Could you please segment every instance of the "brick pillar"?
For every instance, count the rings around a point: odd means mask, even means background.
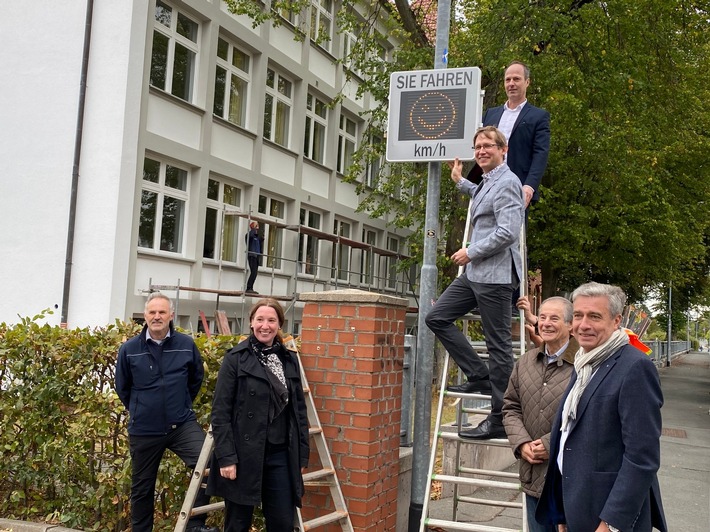
[[[398,485],[400,429],[405,322],[407,299],[355,290],[337,290],[299,295],[306,304],[303,313],[301,347],[301,358],[355,531],[394,531],[396,526]],[[327,489],[314,494],[309,488],[303,502],[303,516],[323,515],[323,507],[332,506],[326,499]],[[318,463],[312,449],[311,464]],[[325,530],[341,530],[333,526]]]

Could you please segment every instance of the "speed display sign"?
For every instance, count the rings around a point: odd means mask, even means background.
[[[388,161],[422,161],[451,160],[456,157],[465,160],[473,159],[472,140],[473,134],[481,122],[482,98],[480,87],[480,69],[476,67],[398,72],[391,73],[389,119],[386,156]]]

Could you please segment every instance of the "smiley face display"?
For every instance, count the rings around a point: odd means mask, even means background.
[[[455,138],[459,138],[462,132],[464,123],[463,116],[465,112],[463,99],[465,95],[465,91],[458,89],[450,90],[414,91],[402,95],[402,111],[400,115],[400,131],[399,140],[435,140]]]

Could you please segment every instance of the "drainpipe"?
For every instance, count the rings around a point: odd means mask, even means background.
[[[72,266],[78,190],[80,158],[81,152],[84,111],[85,107],[88,66],[93,8],[94,0],[87,0],[87,4],[84,37],[79,99],[75,140],[68,225],[62,303],[60,327],[66,328],[68,321],[68,313]]]

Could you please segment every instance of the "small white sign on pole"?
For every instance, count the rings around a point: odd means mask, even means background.
[[[481,90],[481,76],[479,67],[393,72],[390,79],[388,130],[386,157],[388,161],[448,161],[457,157],[462,160],[473,160],[472,139],[476,129],[481,125],[483,98]]]

